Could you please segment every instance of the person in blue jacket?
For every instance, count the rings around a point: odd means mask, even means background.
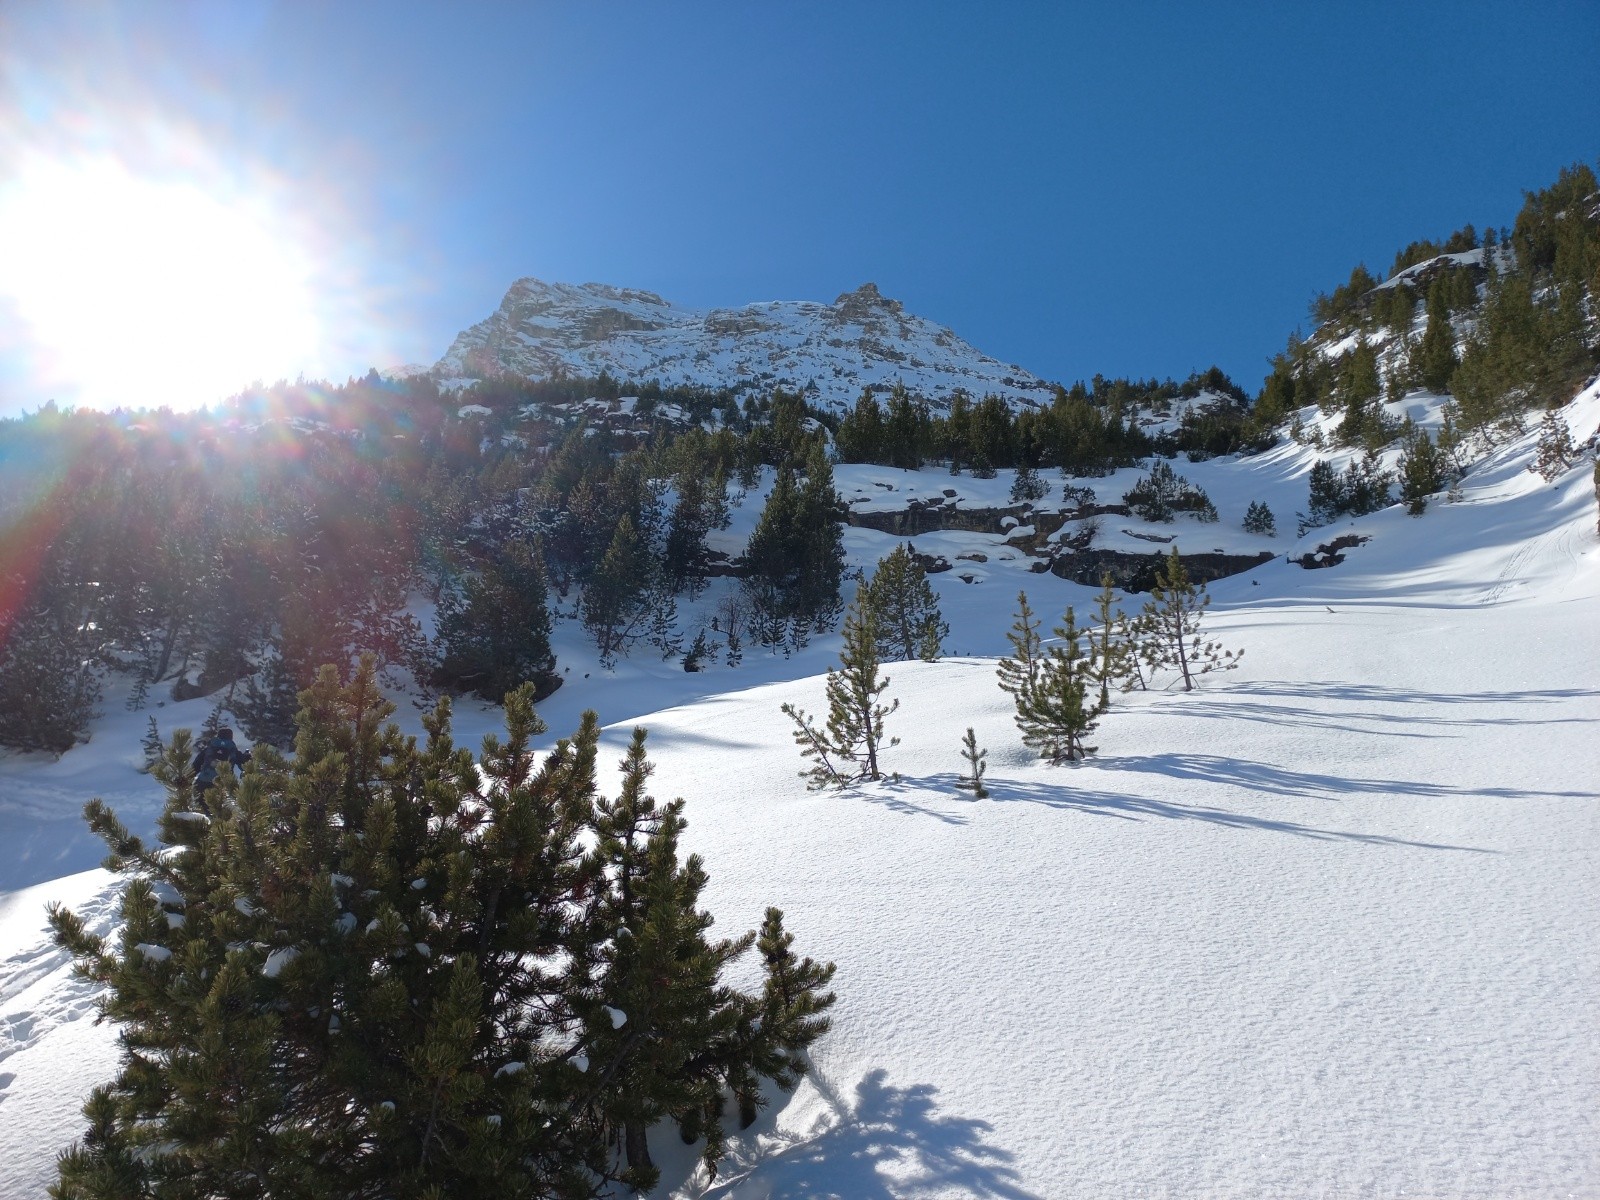
[[[194,788],[196,798],[200,799],[216,781],[221,771],[226,770],[231,777],[235,768],[241,768],[252,759],[250,751],[241,749],[235,744],[231,727],[219,727],[213,736],[203,744],[193,760],[193,767],[196,772]]]

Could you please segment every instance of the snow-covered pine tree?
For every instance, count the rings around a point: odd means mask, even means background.
[[[975,799],[983,799],[988,797],[989,793],[983,782],[983,777],[986,771],[986,761],[987,750],[978,748],[973,727],[968,727],[962,743],[962,757],[968,762],[968,773],[956,786],[973,793]]]
[[[1218,642],[1203,640],[1200,631],[1201,620],[1211,601],[1207,589],[1190,581],[1178,551],[1175,546],[1157,572],[1155,585],[1140,615],[1141,649],[1145,662],[1153,668],[1165,667],[1178,671],[1186,691],[1192,690],[1197,676],[1219,670],[1235,669],[1243,650],[1225,651]]]
[[[1063,624],[1054,629],[1055,644],[1049,646],[1035,685],[1018,694],[1016,720],[1024,742],[1053,764],[1082,759],[1096,749],[1085,744],[1084,738],[1096,728],[1100,708],[1093,695],[1095,672],[1092,657],[1083,650],[1073,608],[1067,607]]]
[[[86,812],[127,880],[121,934],[102,939],[66,909],[51,912],[58,941],[105,990],[104,1012],[122,1027],[123,1068],[88,1101],[89,1135],[61,1159],[58,1195],[84,1200],[130,1197],[396,1196],[595,1197],[612,1181],[635,1179],[617,1155],[627,1022],[611,1016],[604,999],[624,990],[615,954],[618,915],[643,902],[665,943],[683,950],[703,872],[696,859],[679,871],[669,838],[645,835],[638,877],[618,878],[599,849],[615,826],[594,810],[597,718],[587,713],[576,736],[536,759],[529,741],[541,729],[527,685],[506,698],[507,737],[486,739],[481,768],[450,740],[448,700],[425,717],[426,745],[400,736],[366,659],[346,686],[326,667],[302,699],[293,760],[261,747],[242,779],[221,781],[226,800],[208,816],[190,811],[189,737],[180,729],[156,772],[170,791],[157,846],[145,846],[98,800]],[[794,1051],[794,1024],[769,1035],[706,1040],[706,1030],[745,1030],[765,998],[727,990],[715,977],[665,991],[676,1025],[641,1007],[616,1015],[689,1038],[673,1050],[690,1079],[703,1058],[744,1082],[762,1073],[756,1055]],[[629,1102],[670,1112],[687,1085],[664,1066],[632,1078],[643,1089]],[[693,1012],[703,1001],[734,1011],[739,1020]]]
[[[879,561],[872,575],[862,584],[860,595],[863,609],[872,615],[878,635],[878,646],[881,658],[891,661],[919,658],[925,661],[936,661],[941,652],[943,639],[950,631],[940,612],[937,599],[924,570],[904,543]]]
[[[809,788],[842,787],[859,780],[876,780],[883,778],[878,759],[880,750],[898,745],[898,737],[885,740],[884,719],[899,708],[899,700],[886,704],[879,702],[891,679],[880,675],[876,628],[871,614],[864,611],[860,596],[845,617],[839,667],[827,674],[826,694],[830,710],[821,729],[801,708],[786,702],[780,710],[796,723],[794,739],[813,766],[800,774],[810,779]]]

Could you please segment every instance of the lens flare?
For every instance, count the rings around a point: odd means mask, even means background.
[[[0,286],[58,370],[79,378],[87,401],[187,407],[217,399],[251,380],[288,376],[303,370],[319,356],[312,268],[303,249],[251,204],[214,195],[195,183],[137,177],[114,160],[36,163],[23,170],[0,195]]]

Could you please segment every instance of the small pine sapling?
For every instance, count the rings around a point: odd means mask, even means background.
[[[144,762],[140,773],[148,774],[165,758],[165,745],[161,737],[155,716],[153,714],[148,717],[147,730],[141,740],[141,746]]]
[[[1553,482],[1569,469],[1577,457],[1567,422],[1552,408],[1546,412],[1541,420],[1535,461],[1530,468],[1548,482]]]
[[[1262,501],[1253,501],[1249,506],[1243,522],[1245,532],[1274,538],[1276,532],[1275,517],[1270,508]]]
[[[1176,670],[1183,682],[1185,691],[1193,690],[1195,677],[1214,671],[1234,669],[1243,651],[1224,651],[1219,643],[1203,641],[1200,632],[1201,618],[1211,602],[1205,586],[1192,583],[1174,546],[1162,568],[1158,568],[1156,582],[1141,614],[1140,623],[1144,639],[1143,656],[1148,665]]]
[[[869,614],[863,613],[859,595],[857,603],[845,617],[839,669],[828,672],[826,686],[829,709],[824,725],[819,728],[803,710],[787,702],[780,708],[797,726],[793,736],[803,755],[814,763],[802,776],[809,779],[810,790],[844,786],[860,780],[874,781],[883,778],[879,763],[879,751],[899,744],[899,738],[885,738],[884,719],[899,708],[898,698],[885,705],[879,700],[891,681],[880,674],[875,623]]]
[[[1131,690],[1136,675],[1142,682],[1128,619],[1118,606],[1111,575],[1108,571],[1102,575],[1102,590],[1096,595],[1094,616],[1098,625],[1089,636],[1090,653],[1094,664],[1094,677],[1099,686],[1098,710],[1104,712],[1110,708],[1110,687],[1117,683],[1122,691]]]
[[[1044,498],[1048,491],[1048,487],[1040,478],[1036,470],[1030,466],[1025,465],[1018,467],[1010,491],[1010,499],[1012,503],[1037,501]]]
[[[1091,656],[1084,651],[1072,608],[1067,608],[1064,623],[1053,631],[1057,644],[1050,646],[1034,686],[1019,694],[1015,718],[1024,742],[1054,764],[1084,759],[1097,748],[1085,744],[1084,738],[1095,729],[1100,708],[1092,696],[1094,673]]]
[[[1013,654],[1000,660],[998,665],[999,687],[1018,700],[1037,684],[1043,653],[1038,620],[1031,608],[1025,593],[1018,591],[1018,610],[1012,629],[1006,634],[1013,648]]]
[[[962,757],[968,762],[968,774],[958,783],[958,787],[972,792],[975,799],[988,798],[989,793],[983,782],[983,777],[986,771],[986,761],[987,750],[977,748],[974,729],[968,726],[963,742]]]

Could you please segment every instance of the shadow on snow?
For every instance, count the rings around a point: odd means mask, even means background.
[[[941,1114],[935,1101],[939,1089],[927,1084],[899,1087],[889,1086],[885,1069],[870,1071],[856,1086],[854,1104],[848,1103],[825,1077],[814,1070],[810,1079],[836,1115],[836,1122],[817,1134],[794,1136],[787,1145],[764,1147],[759,1165],[749,1172],[724,1179],[700,1195],[709,1200],[748,1193],[770,1200],[887,1200],[936,1193],[1005,1200],[1040,1200],[1020,1185],[1012,1154],[987,1140],[992,1126],[984,1121]]]

